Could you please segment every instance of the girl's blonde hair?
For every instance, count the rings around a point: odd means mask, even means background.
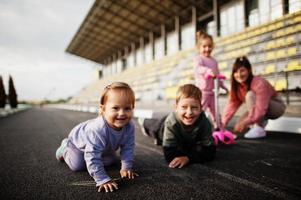
[[[209,34],[202,30],[200,30],[196,32],[196,39],[197,47],[199,47],[201,43],[204,39],[209,39],[213,42],[211,43],[214,44],[213,41],[213,37]]]
[[[106,104],[109,94],[110,91],[115,91],[119,93],[120,93],[121,96],[123,96],[125,101],[129,102],[132,106],[133,109],[135,105],[135,96],[134,92],[128,84],[123,82],[113,82],[113,83],[106,86],[103,91],[100,98],[100,105],[102,105],[102,106]]]
[[[176,103],[177,105],[181,98],[192,98],[198,100],[200,103],[201,106],[202,98],[202,93],[200,89],[194,85],[192,84],[185,84],[181,86],[180,86],[177,91],[176,98]]]

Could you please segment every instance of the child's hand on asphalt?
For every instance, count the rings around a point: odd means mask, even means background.
[[[172,160],[169,165],[170,168],[181,168],[189,163],[189,158],[186,156],[180,156],[182,157],[177,157]]]
[[[124,178],[134,179],[136,177],[134,176],[139,176],[139,175],[131,170],[125,170],[121,169],[120,172],[121,177]]]
[[[113,191],[118,189],[118,184],[114,181],[112,180],[103,184],[98,187],[98,192],[101,192],[103,189],[106,193],[109,192],[113,192]]]

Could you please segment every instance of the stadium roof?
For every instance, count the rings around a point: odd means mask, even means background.
[[[66,51],[72,54],[94,61],[98,63],[105,64],[107,59],[113,55],[117,55],[118,51],[122,51],[125,47],[129,47],[133,43],[138,44],[141,37],[148,39],[150,32],[154,33],[154,36],[160,36],[161,32],[161,24],[165,25],[166,32],[174,30],[175,26],[174,20],[176,16],[180,16],[180,24],[184,24],[191,21],[192,11],[191,7],[195,6],[197,13],[197,17],[212,13],[212,0],[134,0],[96,0],[94,4],[74,37],[67,48]]]

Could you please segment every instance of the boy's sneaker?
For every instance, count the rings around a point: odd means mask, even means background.
[[[154,144],[158,146],[161,146],[162,145],[162,141],[159,139],[155,138],[154,140]]]
[[[257,126],[256,125],[248,131],[244,136],[245,138],[249,139],[253,139],[266,137],[266,132],[263,127]]]
[[[64,139],[63,139],[59,148],[57,149],[56,154],[56,159],[59,161],[63,162],[64,160],[64,159],[63,155],[67,145],[68,139],[66,138]]]

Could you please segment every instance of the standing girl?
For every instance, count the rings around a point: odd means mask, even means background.
[[[202,92],[203,97],[202,100],[202,106],[204,111],[208,110],[212,120],[214,123],[215,127],[220,127],[216,124],[215,113],[215,102],[213,88],[214,90],[214,80],[211,78],[208,79],[207,77],[210,76],[214,77],[220,73],[219,71],[217,62],[211,55],[214,45],[212,36],[202,31],[198,31],[196,35],[197,43],[197,49],[199,54],[195,57],[194,62],[195,70],[194,70],[196,85]],[[223,88],[227,92],[229,91],[225,86],[221,80],[219,83],[219,87]]]
[[[115,163],[118,159],[116,152],[120,148],[121,169],[120,172],[121,177],[126,177],[133,179],[137,174],[133,172],[134,137],[135,133],[134,125],[131,121],[135,102],[135,98],[133,90],[125,83],[120,82],[116,82],[105,87],[100,99],[100,112],[98,117],[81,123],[74,127],[67,138],[63,140],[61,145],[56,152],[56,158],[61,161],[65,161],[66,163],[72,171],[79,171],[87,169],[89,173],[94,179],[99,193],[102,189],[106,192],[111,192],[118,188],[117,183],[106,174],[104,167]]]
[[[234,127],[234,132],[243,132],[248,126],[253,125],[253,126],[243,137],[252,139],[257,138],[261,138],[266,136],[265,128],[268,119],[275,119],[281,116],[285,111],[286,107],[284,103],[273,87],[267,80],[258,76],[254,76],[252,72],[252,67],[247,57],[243,56],[236,59],[232,69],[231,82],[231,86],[230,97],[223,113],[222,120],[224,127],[230,120],[241,105],[241,104],[246,102],[247,110],[240,118],[236,123]]]

